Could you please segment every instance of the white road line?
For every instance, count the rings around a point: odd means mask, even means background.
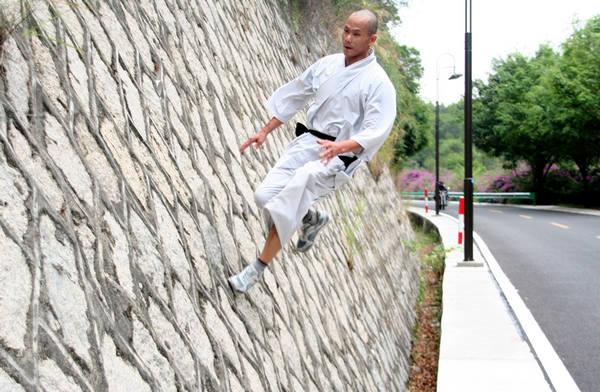
[[[505,274],[487,246],[478,234],[474,232],[473,235],[474,241],[487,263],[489,268],[499,285],[522,328],[529,340],[533,349],[552,384],[556,391],[581,392],[567,369],[547,338],[513,285]]]

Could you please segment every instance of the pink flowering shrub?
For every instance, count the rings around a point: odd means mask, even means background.
[[[426,189],[433,190],[435,182],[435,175],[427,170],[409,169],[405,169],[400,175],[398,179],[398,186],[401,191],[406,192],[418,192],[423,191]]]
[[[592,168],[588,179],[589,184],[588,191],[584,192],[582,179],[576,167],[565,167],[553,165],[549,168],[543,184],[543,195],[536,195],[539,203],[541,199],[546,203],[565,203],[578,202],[587,199],[597,204],[600,197],[593,195],[600,195],[600,167]],[[519,162],[514,169],[494,169],[483,174],[475,175],[474,192],[529,192],[534,191],[533,180],[530,167],[525,162]],[[431,172],[418,167],[417,162],[411,161],[408,167],[401,172],[397,179],[398,189],[403,192],[422,192],[427,188],[432,195],[435,188],[435,175]],[[451,192],[463,190],[463,173],[440,172],[440,179]]]
[[[410,167],[403,170],[397,179],[398,187],[402,192],[421,192],[427,189],[432,193],[435,188],[435,173],[419,168],[416,162],[410,161]],[[440,174],[440,181],[443,181],[446,187],[453,191],[458,191],[462,189],[461,179],[457,180],[452,172],[447,171]]]

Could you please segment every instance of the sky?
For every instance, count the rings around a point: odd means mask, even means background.
[[[528,56],[533,56],[541,44],[547,43],[556,49],[572,34],[575,22],[579,20],[581,25],[592,16],[600,14],[600,0],[472,0],[472,72],[473,80],[480,79],[487,81],[487,77],[492,71],[492,58],[505,58],[511,53],[518,52]],[[421,82],[421,95],[426,101],[436,103],[436,76],[439,76],[439,102],[445,105],[459,101],[464,94],[465,84],[464,77],[454,80],[447,80],[453,72],[454,65],[457,73],[465,74],[465,0],[408,0],[408,7],[402,7],[399,12],[402,22],[399,27],[392,29],[392,33],[400,44],[419,49],[424,72]]]

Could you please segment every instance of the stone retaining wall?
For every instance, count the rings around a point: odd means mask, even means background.
[[[225,278],[255,259],[266,236],[252,193],[293,135],[289,125],[274,133],[260,150],[240,153],[237,147],[268,120],[265,103],[273,90],[299,73],[331,48],[331,40],[317,28],[296,30],[279,1],[249,0],[30,1],[34,8],[3,45],[0,62],[0,391],[167,391],[182,390],[255,391],[404,390],[408,372],[414,304],[418,286],[418,260],[407,252],[402,241],[413,235],[387,169],[376,182],[366,168],[359,169],[352,183],[320,204],[334,219],[308,254],[298,254],[289,247],[267,270],[264,281],[245,295],[233,295]]]

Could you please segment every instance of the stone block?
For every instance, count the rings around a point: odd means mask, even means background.
[[[0,368],[0,390],[7,392],[25,392],[25,390],[22,386],[18,384],[16,380],[12,379],[4,370]]]
[[[142,322],[138,318],[134,316],[133,321],[133,336],[132,347],[139,356],[153,377],[155,386],[153,387],[163,391],[176,391],[175,378],[174,372],[169,363],[168,359],[161,354],[153,338]]]
[[[87,315],[88,307],[87,302],[80,278],[81,273],[78,269],[73,246],[66,234],[58,228],[48,216],[42,216],[40,223],[40,245],[43,261],[43,273],[49,301],[53,313],[58,318],[59,330],[53,332],[60,334],[67,345],[73,349],[75,353],[90,365],[91,361],[90,351],[91,347],[88,338],[90,323]]]
[[[29,186],[21,174],[16,170],[7,165],[0,164],[0,217],[15,234],[21,239],[26,232],[28,225],[28,214],[27,207],[25,203],[30,193]]]
[[[117,351],[114,343],[108,335],[104,335],[102,349],[102,360],[104,371],[104,376],[108,385],[108,391],[115,391],[127,386],[127,391],[132,392],[151,392],[150,386],[143,380],[135,367],[123,360],[123,358],[117,355]]]
[[[187,345],[182,339],[178,332],[167,318],[162,312],[156,303],[153,300],[150,304],[148,311],[152,327],[156,334],[156,338],[160,341],[161,345],[170,355],[168,365],[172,368],[174,364],[181,373],[187,385],[194,389],[198,389],[196,370],[194,362]]]
[[[66,180],[75,191],[78,197],[82,200],[89,206],[93,205],[92,183],[88,173],[80,158],[74,148],[61,123],[57,121],[54,117],[47,116],[44,123],[45,137],[45,145],[50,156],[61,170]]]
[[[39,365],[39,384],[44,390],[51,391],[78,392],[83,391],[72,377],[64,374],[64,373],[54,361],[48,359],[42,361]]]
[[[132,213],[129,224],[132,236],[131,239],[134,247],[133,258],[133,262],[138,269],[143,273],[148,281],[164,301],[168,297],[165,286],[165,269],[157,249],[156,244],[157,239],[149,230],[144,223],[136,213]]]
[[[107,258],[106,262],[112,263],[116,272],[116,277],[121,286],[131,299],[135,299],[134,286],[134,282],[131,271],[129,258],[130,252],[130,248],[124,230],[111,213],[106,212],[104,218],[106,225],[106,233],[107,237],[105,245],[107,249],[105,255]]]
[[[180,327],[187,335],[191,344],[190,348],[198,358],[201,364],[208,369],[214,379],[218,379],[215,368],[214,362],[215,354],[205,329],[199,319],[199,310],[192,303],[186,291],[181,284],[176,283],[174,289],[173,300],[177,322]]]
[[[30,82],[29,77],[29,68],[23,56],[19,50],[16,41],[9,37],[2,45],[2,64],[7,72],[11,77],[7,79],[6,88],[6,96],[11,104],[16,116],[20,122],[26,126],[29,124],[28,116],[30,100],[29,87]]]
[[[172,216],[159,198],[155,196],[153,199],[157,222],[157,229],[162,248],[166,255],[170,266],[186,289],[190,290],[191,281],[190,270],[190,266],[184,251],[178,229],[174,221]]]
[[[0,262],[0,337],[2,341],[7,347],[20,351],[24,351],[26,347],[25,337],[28,332],[27,319],[27,315],[30,308],[30,302],[32,287],[32,276],[23,253],[19,247],[10,239],[6,237],[2,229],[0,229],[0,249],[2,249],[2,262]]]
[[[207,325],[210,326],[209,333],[223,351],[225,357],[237,371],[241,371],[240,362],[235,346],[234,342],[230,334],[228,329],[211,303],[208,302],[203,305],[203,311],[204,319]]]

